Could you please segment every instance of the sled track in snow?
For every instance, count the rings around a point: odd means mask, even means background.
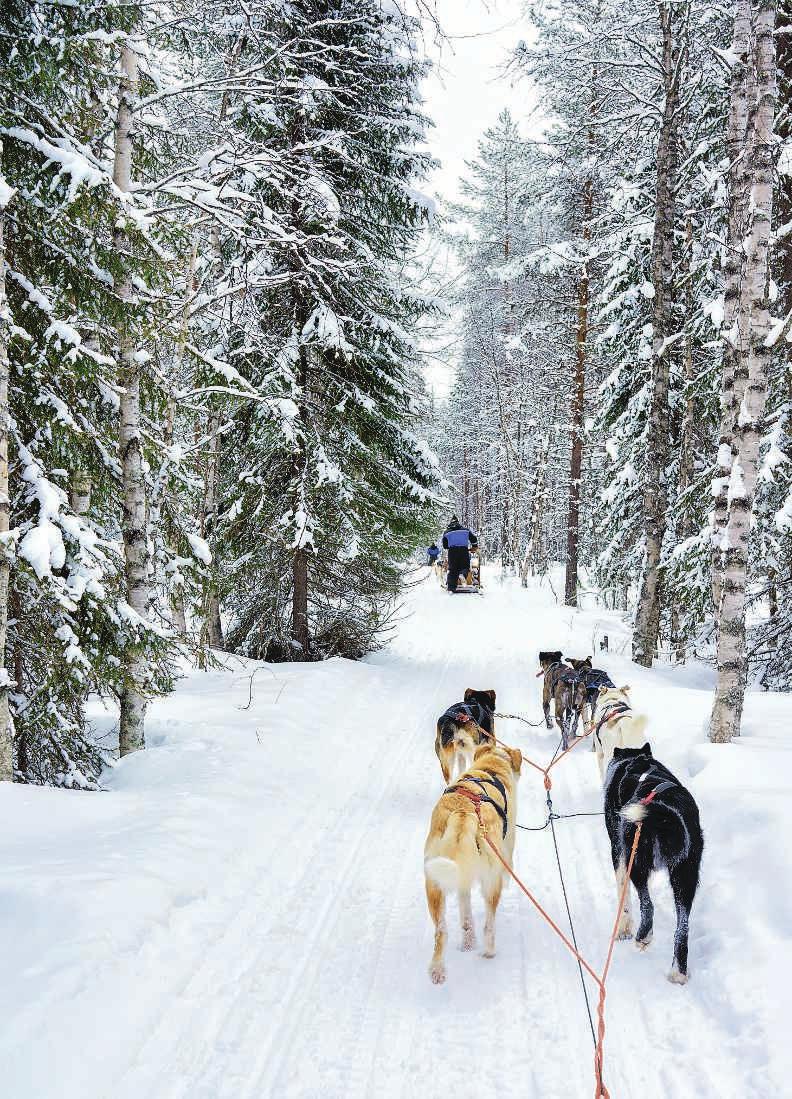
[[[468,686],[496,687],[506,707],[525,710],[537,701],[531,661],[545,634],[557,638],[575,626],[569,612],[545,606],[527,631],[504,593],[491,587],[488,602],[456,600],[431,587],[415,596],[416,616],[406,623],[393,651],[374,660],[370,685],[356,694],[344,727],[356,750],[323,767],[314,800],[301,816],[274,805],[270,829],[240,837],[241,848],[214,892],[172,914],[171,925],[141,955],[149,972],[170,942],[179,957],[178,979],[171,977],[158,1012],[119,1082],[105,1092],[114,1099],[364,1099],[429,1099],[446,1094],[493,1099],[517,1093],[537,1099],[577,1099],[593,1092],[593,1049],[576,963],[514,887],[506,889],[499,911],[495,960],[460,953],[456,902],[449,899],[448,983],[435,989],[426,976],[432,938],[423,889],[421,854],[429,813],[443,785],[432,747],[435,717]],[[670,960],[673,913],[665,886],[656,888],[656,940],[645,955],[619,942],[608,983],[604,1077],[614,1099],[716,1099],[764,1099],[761,1065],[739,1061],[738,1028],[697,996],[697,913],[694,907],[691,944],[692,984],[681,990],[663,980]],[[602,819],[585,817],[557,822],[558,842],[580,949],[596,969],[602,965],[617,898]],[[518,834],[515,867],[562,926],[567,927],[551,836],[547,832]],[[553,799],[556,812],[599,809],[599,781],[594,756],[583,746],[553,770]],[[557,735],[504,722],[498,733],[537,761],[550,759]],[[540,776],[526,769],[519,787],[518,820],[532,825],[544,819],[545,795]],[[483,913],[478,898],[473,907],[480,941]]]

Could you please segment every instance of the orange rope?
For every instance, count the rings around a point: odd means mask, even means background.
[[[552,781],[549,775],[550,770],[575,748],[578,744],[591,735],[593,728],[589,728],[566,749],[559,755],[554,758],[546,767],[542,766],[524,755],[522,755],[522,762],[532,767],[540,772],[544,777],[544,785],[546,790],[550,790],[552,786]],[[492,734],[482,730],[485,737],[491,740],[495,743],[511,751],[511,747]]]
[[[630,876],[643,824],[638,823],[632,845],[624,882],[620,894],[618,907],[611,935],[606,959],[602,974],[598,975],[516,874],[490,838],[481,816],[480,802],[472,790],[470,799],[473,803],[484,839],[509,874],[540,914],[561,939],[564,944],[597,984],[599,991],[597,1036],[595,1051],[596,1090],[594,1099],[610,1099],[610,1095],[602,1079],[603,1067],[603,1050],[605,1031],[605,1019],[604,1015],[606,991],[605,984],[611,962],[619,924],[630,882]]]

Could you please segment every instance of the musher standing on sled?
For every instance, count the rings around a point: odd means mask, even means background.
[[[470,549],[478,546],[477,536],[467,528],[461,525],[454,514],[442,538],[442,547],[448,551],[448,564],[447,587],[450,592],[456,592],[458,582],[460,574],[467,574],[471,564]]]
[[[427,565],[432,566],[434,565],[440,555],[440,550],[434,542],[427,548]]]

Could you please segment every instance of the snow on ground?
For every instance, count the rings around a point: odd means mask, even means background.
[[[654,942],[647,954],[618,943],[608,988],[605,1076],[613,1099],[746,1098],[788,1094],[792,1059],[783,1028],[792,1008],[788,986],[792,916],[789,786],[792,697],[751,693],[742,738],[732,746],[709,746],[704,737],[713,674],[702,667],[639,669],[627,660],[627,635],[613,614],[559,607],[547,585],[526,590],[488,575],[485,594],[450,597],[431,578],[409,594],[406,616],[389,648],[364,663],[269,666],[228,658],[220,670],[188,673],[172,696],[152,706],[148,750],[126,759],[106,775],[104,794],[0,786],[0,940],[5,946],[0,998],[0,1062],[6,1099],[265,1099],[376,1099],[440,1097],[575,1099],[593,1094],[592,1045],[575,962],[514,887],[507,889],[499,913],[497,959],[458,953],[453,902],[447,985],[432,987],[427,975],[432,936],[423,892],[422,847],[432,806],[443,786],[433,747],[435,718],[469,686],[497,689],[500,709],[539,715],[536,652],[545,647],[584,657],[607,632],[612,652],[600,661],[619,683],[631,683],[635,705],[649,711],[654,752],[694,790],[707,836],[702,882],[692,918],[689,986],[668,984],[674,921],[669,889],[659,878]],[[615,892],[602,820],[581,817],[557,825],[578,940],[585,956],[600,968],[614,914]],[[522,833],[517,838],[516,869],[563,924],[563,908],[550,835]],[[597,810],[601,800],[594,757],[583,744],[554,771],[556,811]],[[558,738],[548,732],[502,722],[498,732],[536,759],[550,759]],[[544,822],[542,780],[527,769],[521,783],[519,820],[528,825]]]

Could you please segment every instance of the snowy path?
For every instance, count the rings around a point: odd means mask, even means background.
[[[575,963],[514,888],[507,889],[499,914],[497,959],[457,953],[456,911],[451,905],[448,983],[435,989],[426,975],[432,937],[423,892],[421,858],[428,817],[443,785],[433,749],[433,721],[466,687],[497,688],[500,708],[537,714],[536,651],[543,646],[586,655],[603,629],[617,645],[625,638],[614,616],[558,608],[549,590],[489,584],[484,596],[449,598],[431,581],[410,595],[410,613],[392,644],[369,662],[260,668],[249,683],[255,665],[237,660],[210,674],[193,673],[152,714],[151,749],[114,770],[105,796],[18,788],[2,790],[4,885],[0,933],[17,947],[0,999],[0,1054],[10,1098],[215,1099],[413,1097],[587,1097],[593,1090],[592,1044]],[[784,802],[791,755],[782,730],[768,736],[767,721],[788,727],[792,702],[777,696],[752,696],[748,712],[762,732],[729,749],[711,749],[700,737],[709,702],[707,673],[699,669],[641,671],[613,654],[605,664],[650,712],[655,752],[690,782],[701,804],[707,839],[703,883],[691,925],[691,982],[684,990],[666,983],[673,923],[669,892],[658,885],[655,941],[646,955],[619,944],[607,993],[606,1079],[613,1098],[758,1097],[782,1094],[790,1053],[776,1048],[777,1020],[788,1018],[778,960],[789,956],[790,890],[776,891],[773,882],[789,880],[789,854],[764,852],[761,839]],[[599,969],[616,904],[604,827],[597,817],[558,822],[558,835],[581,950]],[[563,906],[550,834],[517,834],[517,869],[563,923]],[[594,757],[582,746],[553,772],[556,811],[598,810],[600,798]],[[551,733],[502,723],[498,733],[537,759],[549,759],[557,740]],[[544,822],[544,795],[540,777],[524,771],[518,818],[527,825]]]

